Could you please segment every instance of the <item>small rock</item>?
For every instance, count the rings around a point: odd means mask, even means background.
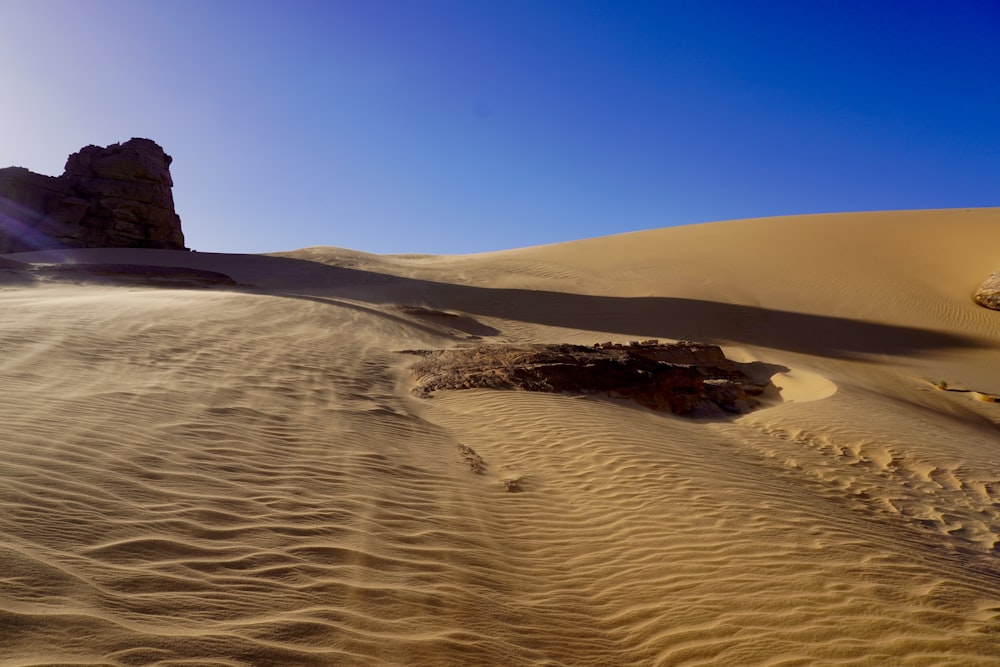
[[[483,473],[485,466],[485,461],[472,448],[462,444],[458,444],[457,446],[465,461],[472,471],[476,473]]]
[[[985,307],[995,310],[1000,310],[1000,270],[991,274],[978,288],[974,296],[974,300],[979,304]]]

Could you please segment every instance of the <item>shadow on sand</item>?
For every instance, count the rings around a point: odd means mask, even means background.
[[[476,335],[494,335],[498,330],[476,318],[494,318],[572,329],[599,331],[618,335],[743,344],[839,358],[859,358],[872,355],[911,356],[934,350],[993,346],[992,341],[947,332],[813,314],[796,313],[745,305],[672,297],[614,297],[519,289],[489,288],[408,278],[294,258],[269,255],[240,255],[170,251],[141,251],[143,263],[164,266],[181,266],[226,273],[242,286],[236,290],[291,298],[326,299],[347,299],[376,306],[395,306],[394,316],[431,325],[432,315],[422,316],[404,307],[442,311],[440,315],[455,315],[454,328]],[[113,249],[93,251],[73,261],[113,261]],[[19,261],[40,261],[29,253],[14,257]],[[435,324],[449,326],[443,319]]]
[[[941,349],[992,346],[992,341],[947,332],[820,315],[781,311],[745,305],[672,297],[615,297],[520,289],[489,288],[406,278],[288,258],[268,257],[276,270],[286,270],[311,279],[298,285],[297,295],[283,289],[270,291],[279,296],[327,295],[344,297],[377,305],[416,306],[462,314],[468,327],[475,317],[496,318],[564,328],[607,332],[623,335],[723,343],[737,343],[840,358],[857,358],[873,355],[915,355]],[[492,328],[480,322],[478,332],[489,336]]]

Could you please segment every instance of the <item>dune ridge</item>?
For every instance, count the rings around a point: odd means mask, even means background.
[[[261,256],[116,249],[18,253],[0,258],[24,264],[129,264],[216,272],[238,283],[197,288],[15,279],[19,266],[0,272],[0,424],[0,665],[872,665],[996,665],[1000,625],[1000,406],[936,388],[939,380],[984,392],[1000,392],[1000,314],[975,305],[971,293],[1000,260],[1000,209],[805,216],[701,225],[469,256],[378,256],[331,247]],[[767,364],[776,386],[754,412],[691,421],[606,398],[477,389],[415,398],[405,350],[480,344],[580,343],[633,337],[711,341],[742,365]]]

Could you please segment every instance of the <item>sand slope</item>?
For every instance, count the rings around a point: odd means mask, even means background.
[[[470,256],[376,256],[331,247],[266,256],[111,250],[8,255],[17,262],[74,261],[187,267],[230,274],[242,287],[182,290],[16,278],[0,275],[0,665],[1000,665],[1000,406],[932,383],[1000,393],[1000,314],[973,305],[971,292],[1000,262],[1000,209],[810,216],[717,223]],[[412,397],[403,350],[502,341],[588,343],[644,337],[706,340],[771,374],[779,388],[764,408],[736,419],[686,420],[610,400],[481,390]],[[473,448],[486,464],[479,474],[469,468],[458,445]],[[519,479],[519,492],[506,492],[503,479]]]

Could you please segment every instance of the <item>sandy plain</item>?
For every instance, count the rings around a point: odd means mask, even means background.
[[[141,250],[80,250],[3,256],[22,263],[121,263],[195,268],[229,274],[240,286],[191,289],[22,277],[0,269],[0,665],[509,665],[547,667],[630,665],[1000,665],[1000,404],[981,399],[1000,393],[1000,314],[973,304],[971,293],[1000,263],[1000,208],[801,216],[680,227],[469,256],[380,256],[328,247],[256,256]],[[602,398],[479,390],[413,397],[404,351],[491,342],[593,342],[641,338],[682,339],[720,343],[730,357],[769,372],[775,387],[761,408],[740,417],[690,420]],[[476,451],[484,468],[471,470],[460,446]],[[517,493],[501,481],[518,478]]]

